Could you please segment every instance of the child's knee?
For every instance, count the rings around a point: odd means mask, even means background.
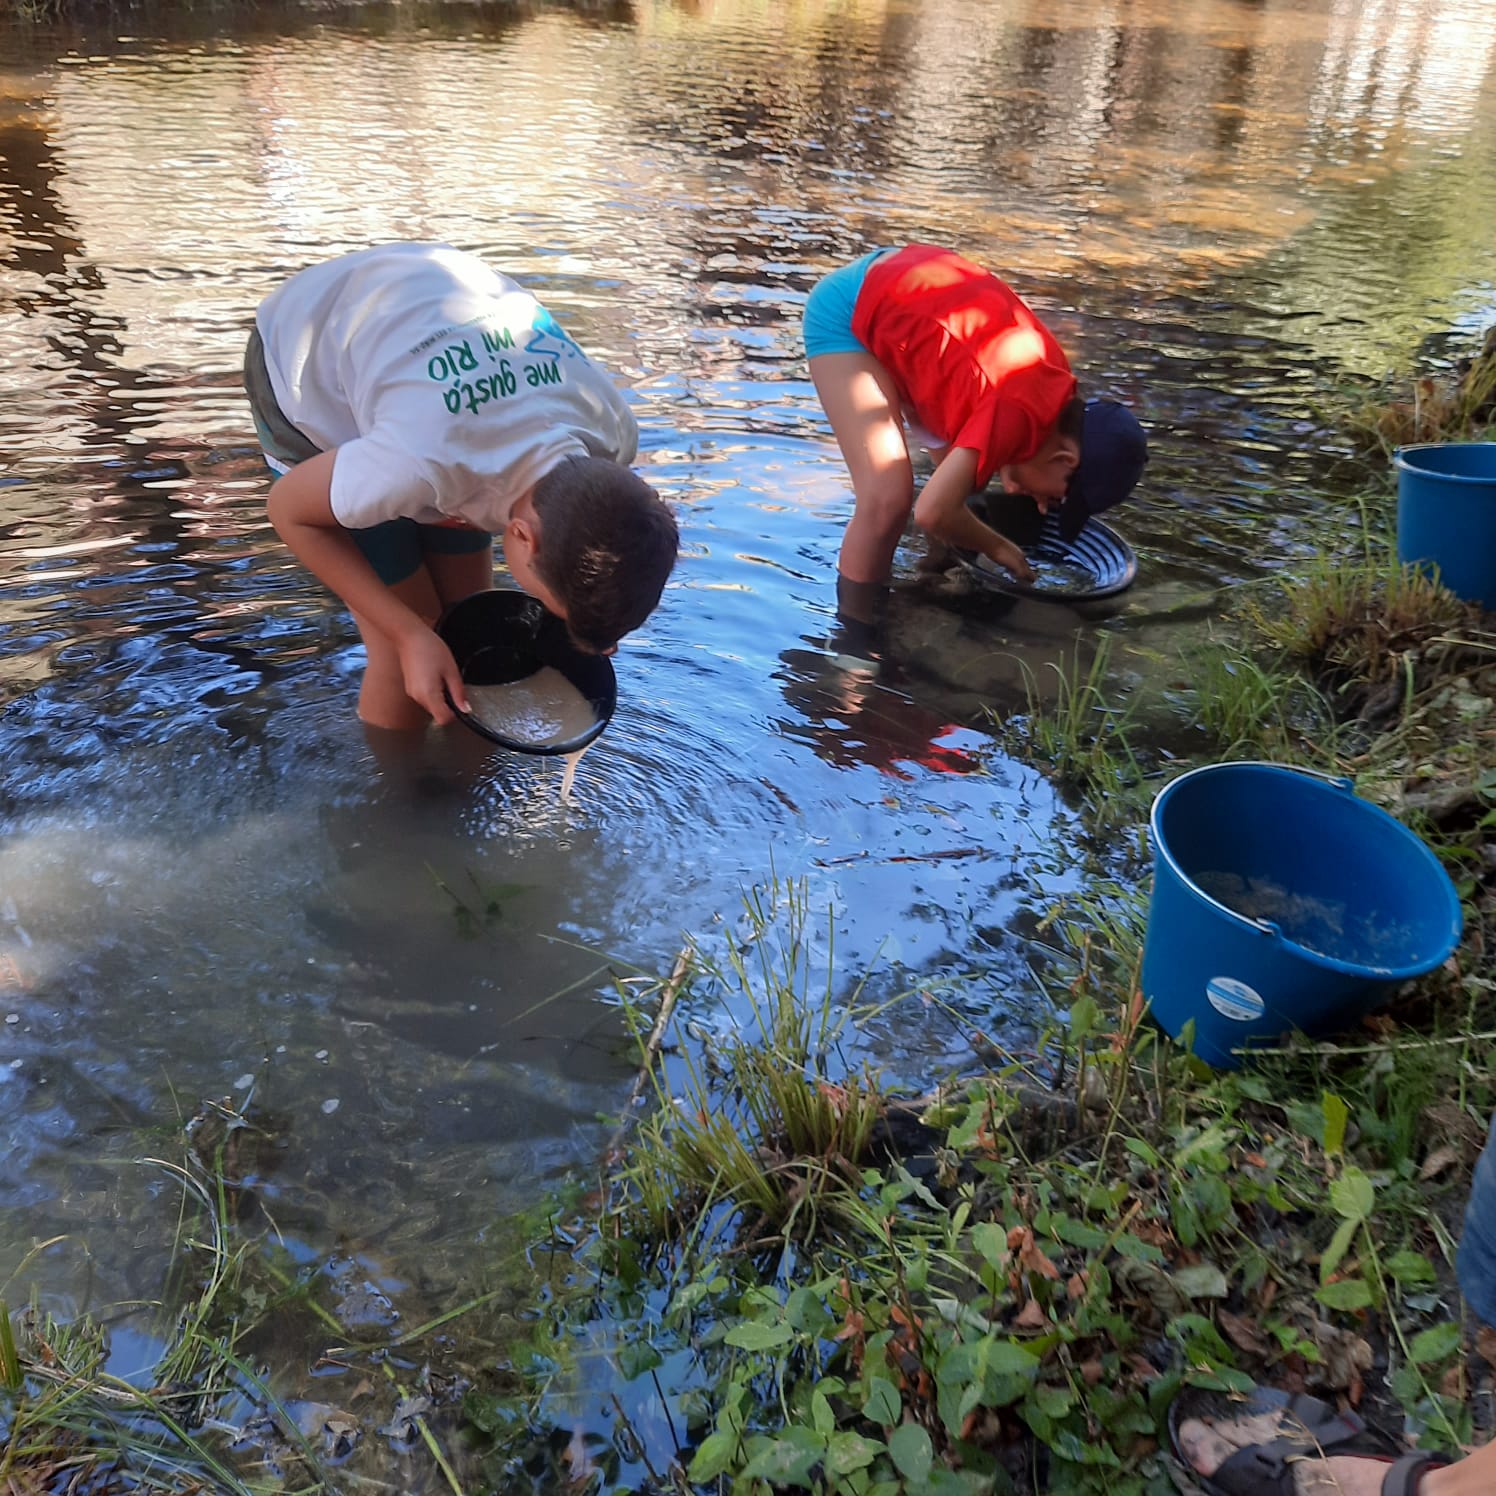
[[[901,535],[913,507],[913,494],[903,484],[876,484],[856,493],[855,512],[857,520],[869,529],[881,534]]]

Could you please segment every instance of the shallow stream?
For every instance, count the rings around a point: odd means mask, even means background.
[[[171,27],[0,28],[0,1106],[0,1272],[40,1238],[68,1237],[26,1271],[59,1313],[158,1293],[171,1225],[151,1220],[161,1181],[123,1162],[217,1096],[275,1119],[262,1185],[294,1255],[373,1293],[374,1316],[416,1320],[470,1292],[506,1222],[564,1179],[589,1176],[634,1072],[614,978],[668,971],[686,933],[729,929],[744,889],[802,880],[848,978],[874,962],[874,994],[943,984],[952,1013],[913,1000],[889,1007],[862,1040],[891,1076],[923,1077],[968,1060],[973,1029],[1022,1040],[1047,1004],[1033,915],[1073,881],[1065,809],[1042,770],[1001,750],[990,724],[1102,626],[1116,635],[1118,668],[1172,671],[1234,589],[1293,559],[1348,481],[1328,411],[1346,386],[1452,352],[1496,307],[1496,17],[1486,0],[885,0],[641,0],[635,5],[276,7],[186,13]],[[445,238],[520,276],[629,387],[642,430],[641,471],[678,506],[686,551],[660,611],[618,654],[618,713],[561,801],[560,763],[490,752],[463,729],[435,735],[413,760],[365,737],[352,710],[362,656],[350,621],[275,539],[238,368],[253,306],[291,268],[384,238]],[[851,500],[798,343],[799,308],[820,274],[872,246],[921,239],[950,243],[1007,275],[1055,329],[1090,390],[1130,401],[1151,429],[1154,456],[1141,494],[1113,519],[1141,556],[1137,584],[1103,608],[901,593],[882,660],[849,655],[833,636],[834,562]],[[742,1015],[697,1013],[705,1033]]]

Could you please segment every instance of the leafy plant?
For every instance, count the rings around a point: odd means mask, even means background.
[[[776,884],[767,897],[752,894],[745,903],[746,931],[717,955],[691,944],[685,986],[714,994],[715,1003],[728,1011],[747,1009],[755,1026],[752,1035],[726,1034],[700,1059],[683,1046],[684,1079],[679,1098],[668,1094],[666,1080],[655,1072],[658,1109],[642,1126],[624,1182],[652,1229],[663,1233],[713,1203],[727,1202],[758,1230],[813,1235],[824,1212],[857,1186],[858,1170],[883,1105],[876,1077],[866,1070],[832,1077],[828,1070],[847,1008],[836,1004],[829,981],[817,997],[804,888],[780,890]],[[724,1072],[734,1077],[731,1092],[723,1095],[713,1076]],[[775,920],[775,902],[783,893],[784,919]]]
[[[998,738],[1048,766],[1063,785],[1087,793],[1094,809],[1122,815],[1131,801],[1127,793],[1143,776],[1130,736],[1134,723],[1135,705],[1116,706],[1109,695],[1113,638],[1103,634],[1086,665],[1078,649],[1066,661],[1050,663],[1054,688],[1052,697],[1047,695],[1038,676],[1024,663],[1027,712],[1017,719],[993,716]]]

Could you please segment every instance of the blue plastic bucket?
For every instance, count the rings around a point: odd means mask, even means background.
[[[1214,764],[1185,773],[1165,787],[1154,800],[1150,825],[1155,854],[1154,881],[1140,981],[1153,1018],[1176,1040],[1193,1020],[1193,1052],[1216,1068],[1235,1068],[1245,1047],[1279,1040],[1294,1029],[1316,1036],[1345,1028],[1407,980],[1433,971],[1456,949],[1463,928],[1456,889],[1430,849],[1398,820],[1352,793],[1350,782],[1270,762]]]
[[[1415,445],[1399,449],[1395,456],[1398,479],[1397,546],[1399,561],[1437,570],[1441,582],[1460,598],[1496,612],[1496,442]]]

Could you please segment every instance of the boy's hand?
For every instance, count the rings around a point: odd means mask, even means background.
[[[431,628],[422,626],[401,636],[397,646],[406,694],[429,713],[436,725],[446,725],[455,719],[447,698],[461,711],[467,712],[469,708],[461,676],[450,650]]]
[[[1036,574],[1024,555],[1023,551],[1005,537],[993,531],[996,543],[986,550],[990,559],[1007,570],[1020,582],[1029,583],[1034,582]]]

